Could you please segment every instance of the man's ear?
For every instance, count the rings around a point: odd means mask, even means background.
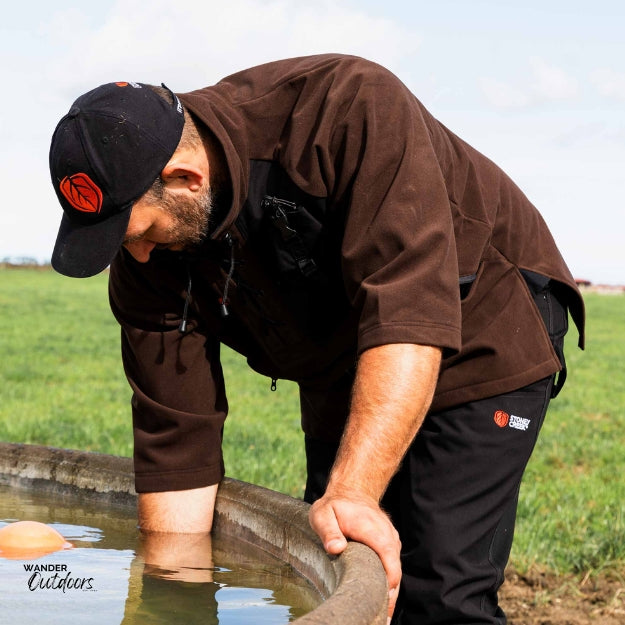
[[[200,190],[205,180],[206,174],[197,159],[190,153],[185,151],[180,153],[175,153],[162,171],[161,176],[165,185],[173,191],[188,189],[193,192]]]

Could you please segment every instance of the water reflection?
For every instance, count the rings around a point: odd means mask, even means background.
[[[0,525],[15,520],[31,519],[49,523],[75,545],[74,549],[49,555],[29,563],[40,566],[44,571],[25,568],[25,562],[0,559],[0,594],[3,598],[0,622],[27,623],[32,620],[42,625],[70,622],[74,625],[166,625],[182,623],[186,625],[240,625],[249,623],[275,625],[287,623],[313,609],[320,601],[315,591],[286,564],[259,550],[228,537],[219,537],[213,544],[210,536],[153,535],[148,539],[137,530],[135,515],[125,510],[102,510],[90,504],[28,493],[0,485]],[[58,588],[64,575],[74,579],[92,579],[91,587],[80,591]],[[43,581],[57,574],[56,589],[51,582],[32,591],[28,582],[36,572]]]

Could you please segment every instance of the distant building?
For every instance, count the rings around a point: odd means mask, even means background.
[[[625,294],[625,285],[592,284],[589,280],[575,278],[575,281],[582,292],[612,295],[618,295]]]

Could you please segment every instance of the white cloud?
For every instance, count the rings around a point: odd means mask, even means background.
[[[591,81],[595,86],[600,94],[606,97],[613,98],[620,101],[625,101],[625,73],[615,71],[611,69],[604,68],[595,70],[591,76]]]
[[[577,80],[569,75],[561,68],[548,63],[543,58],[535,57],[530,61],[534,75],[534,81],[531,86],[531,91],[538,100],[543,99],[551,101],[554,100],[563,100],[575,98],[578,94],[579,90],[579,86]]]
[[[157,82],[165,79],[174,90],[187,90],[207,85],[236,70],[271,60],[291,56],[333,51],[362,55],[392,67],[415,48],[415,39],[390,19],[370,16],[363,12],[328,0],[321,0],[315,3],[283,0],[231,0],[224,2],[193,0],[183,3],[174,3],[167,0],[116,0],[102,24],[85,28],[84,17],[72,16],[83,27],[69,45],[56,73],[59,81],[68,82],[80,91],[86,82],[90,84],[120,79]],[[65,14],[57,18],[67,23],[69,17]],[[71,75],[66,71],[68,66],[72,67]]]
[[[480,88],[487,101],[496,108],[505,109],[512,109],[523,108],[529,105],[531,102],[530,94],[525,90],[506,82],[500,81],[487,77],[481,77],[479,81]]]
[[[531,75],[520,77],[517,83],[495,79],[491,77],[482,77],[478,79],[479,86],[488,103],[496,108],[505,109],[519,109],[559,100],[568,100],[576,98],[579,94],[579,85],[577,79],[571,76],[561,68],[547,62],[539,57],[534,57],[529,60]]]

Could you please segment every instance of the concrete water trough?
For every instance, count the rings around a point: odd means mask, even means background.
[[[384,625],[387,620],[387,587],[385,574],[379,559],[373,551],[360,543],[350,543],[346,551],[339,557],[328,556],[308,522],[308,505],[301,501],[248,483],[226,478],[219,487],[213,531],[256,545],[288,564],[311,584],[323,599],[315,609],[293,622],[300,625]],[[107,505],[132,509],[136,507],[132,462],[129,458],[31,445],[0,443],[0,482],[16,488],[74,498],[78,501],[92,500]]]

